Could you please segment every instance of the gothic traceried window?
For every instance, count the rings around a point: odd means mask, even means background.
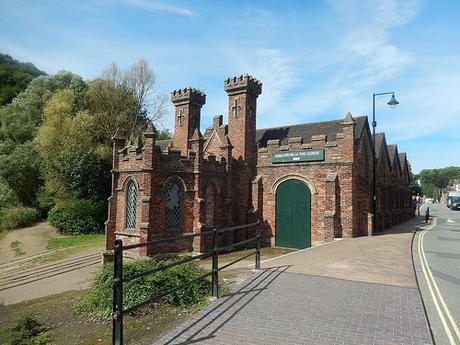
[[[168,185],[166,189],[165,195],[166,211],[166,230],[170,230],[175,231],[180,230],[181,226],[182,208],[182,192],[180,187],[177,182],[173,182]]]
[[[132,229],[136,228],[136,215],[137,193],[137,187],[134,181],[130,180],[128,183],[126,190],[126,228]]]

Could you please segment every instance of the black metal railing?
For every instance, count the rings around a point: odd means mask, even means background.
[[[220,229],[215,228],[209,231],[187,234],[181,236],[164,238],[141,243],[123,246],[122,240],[116,240],[114,244],[114,279],[113,284],[112,345],[123,345],[123,317],[127,314],[188,286],[209,276],[212,276],[212,295],[219,299],[219,291],[218,272],[255,254],[255,269],[260,269],[260,257],[261,237],[260,220],[254,223]],[[142,272],[123,277],[123,251],[146,246],[152,246],[162,243],[182,240],[198,236],[212,236],[212,249],[202,254],[195,256],[191,256],[181,260],[172,262],[161,267],[155,268]],[[166,270],[170,268],[196,260],[204,259],[212,256],[212,267],[211,271],[203,274],[196,278],[159,294],[128,308],[124,309],[123,304],[123,283],[134,280],[147,275]],[[221,247],[218,246],[218,236],[224,233],[243,229],[247,229],[256,227],[256,236],[242,241]],[[255,250],[231,262],[219,267],[219,253],[226,252],[237,247],[254,242],[255,240]]]

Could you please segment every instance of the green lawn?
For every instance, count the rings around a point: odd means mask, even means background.
[[[85,235],[61,236],[51,237],[48,241],[47,249],[51,250],[54,249],[58,249],[71,247],[78,246],[104,246],[104,234],[87,234]]]

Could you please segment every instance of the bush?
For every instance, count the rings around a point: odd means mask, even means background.
[[[50,338],[47,333],[48,329],[43,324],[36,320],[28,316],[23,316],[17,320],[13,326],[10,331],[10,336],[9,345],[44,345],[50,343]]]
[[[4,180],[0,177],[0,209],[2,208],[6,208],[16,206],[18,205],[18,201],[13,190],[8,186]]]
[[[104,233],[104,223],[107,217],[107,211],[105,202],[93,199],[72,199],[59,203],[53,207],[48,214],[48,220],[50,224],[57,228],[60,232],[71,234],[79,234],[100,233]]]
[[[194,263],[188,263],[142,277],[123,284],[123,300],[124,308],[128,308],[163,292],[173,288],[198,277],[204,273],[200,267]],[[111,315],[112,310],[113,282],[113,265],[108,265],[99,272],[94,281],[93,285],[85,299],[76,305],[77,312],[90,314],[100,318],[106,318]],[[208,279],[204,279],[194,283],[163,298],[163,302],[174,305],[196,305],[203,302],[210,293],[210,283]],[[123,271],[124,276],[134,274],[165,265],[174,260],[143,260],[141,261],[134,261],[124,264]]]
[[[54,196],[46,187],[42,186],[39,190],[37,194],[37,199],[38,209],[41,218],[46,218],[49,212],[55,204]]]
[[[25,227],[31,225],[39,219],[39,213],[36,209],[32,208],[24,207],[14,207],[12,208],[5,208],[0,211],[0,230],[11,230],[17,228]]]

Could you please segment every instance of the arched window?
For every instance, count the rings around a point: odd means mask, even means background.
[[[137,193],[137,187],[134,181],[130,180],[127,185],[126,192],[126,228],[131,229],[135,229],[136,227],[136,215]]]
[[[216,195],[214,186],[210,183],[207,187],[206,191],[205,202],[206,224],[209,228],[215,225],[215,211]]]
[[[180,230],[181,226],[182,212],[182,193],[180,185],[176,182],[172,182],[168,184],[165,192],[166,214],[166,225],[165,223],[166,230],[173,231]]]

